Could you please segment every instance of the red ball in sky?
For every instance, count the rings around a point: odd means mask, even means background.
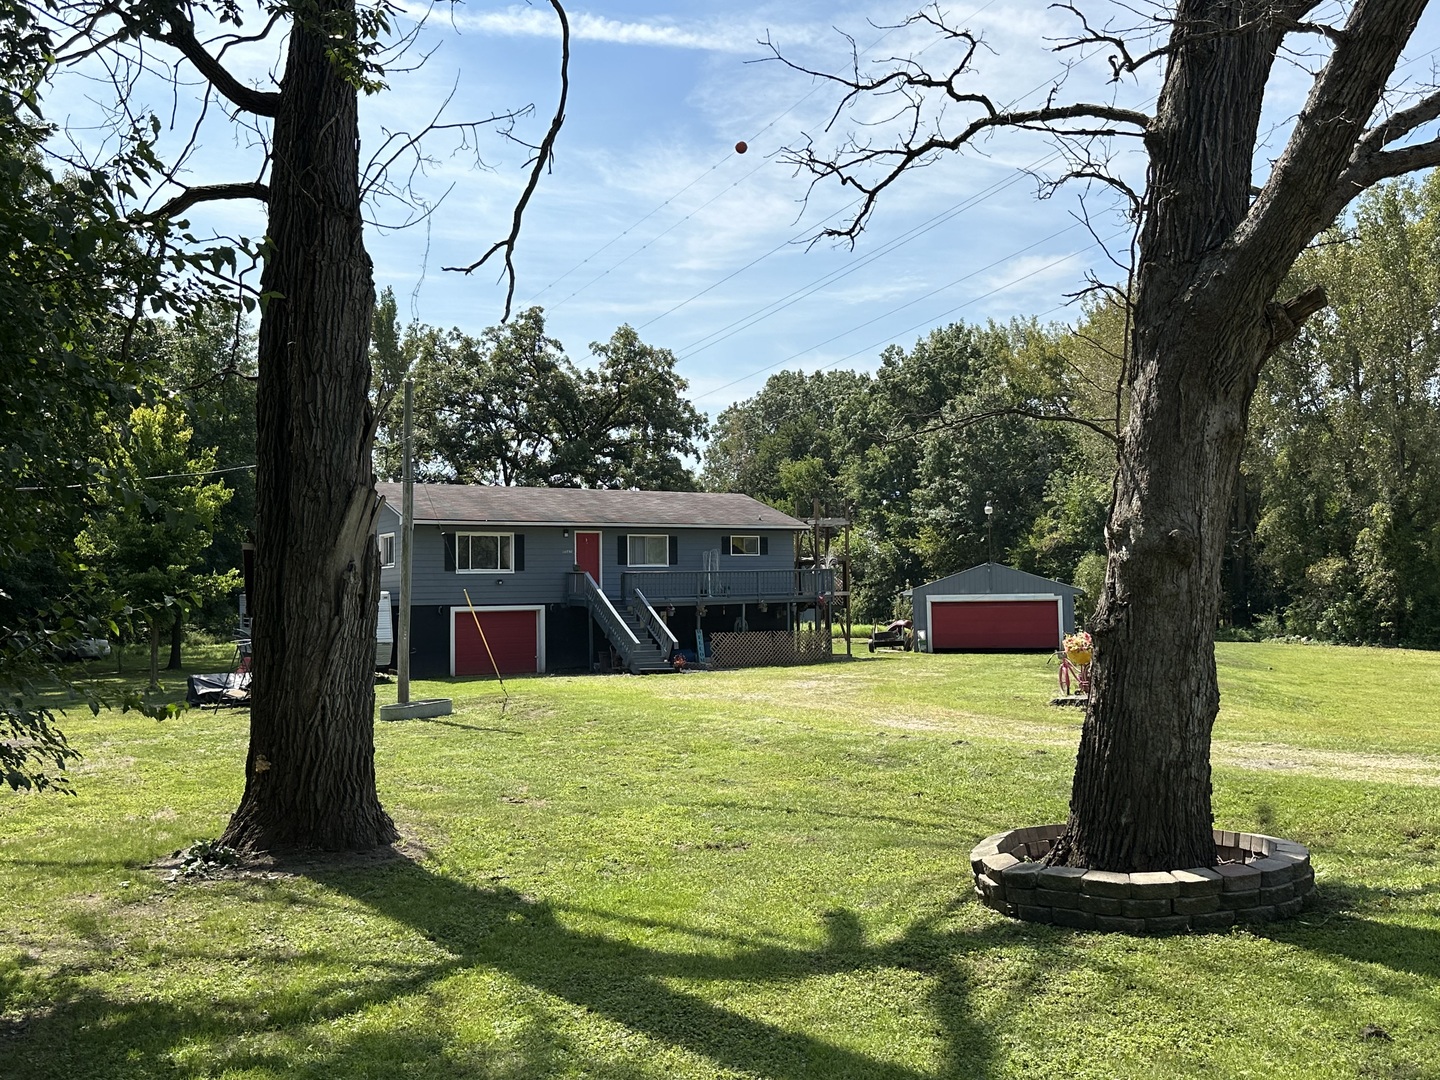
[[[740,141],[735,144],[735,151],[739,154],[744,154],[748,149],[748,144],[744,141]]]

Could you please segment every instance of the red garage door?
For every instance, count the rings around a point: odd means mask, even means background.
[[[1059,644],[1058,600],[1013,600],[1008,601],[988,601],[934,602],[930,609],[931,649],[1057,649]]]
[[[453,673],[458,676],[495,674],[497,666],[501,675],[538,672],[539,668],[538,639],[538,612],[534,610],[477,610],[480,625],[484,632],[484,641],[469,609],[454,613],[454,658]],[[489,654],[494,656],[493,666]]]

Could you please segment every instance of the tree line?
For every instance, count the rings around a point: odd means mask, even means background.
[[[373,333],[372,363],[377,403],[383,406],[375,446],[375,472],[383,479],[399,479],[401,472],[400,410],[384,407],[407,374],[415,382],[415,472],[420,481],[535,486],[694,490],[696,479],[686,460],[695,458],[706,429],[705,419],[683,395],[689,384],[675,372],[676,359],[670,350],[646,344],[631,326],[621,325],[607,341],[590,343],[591,365],[580,367],[567,357],[563,344],[546,333],[543,309],[534,306],[474,336],[457,328],[446,331],[416,322],[400,329],[393,292],[385,290],[377,305]]]
[[[782,372],[706,425],[669,350],[644,343],[629,325],[590,347],[591,364],[578,367],[548,333],[538,306],[477,334],[400,321],[388,289],[374,310],[372,395],[381,409],[375,451],[377,477],[400,477],[399,420],[392,393],[406,374],[416,379],[418,476],[422,481],[743,492],[793,514],[850,512],[856,617],[878,621],[903,610],[904,589],[991,559],[1086,588],[1089,611],[1104,582],[1104,535],[1114,464],[1113,436],[1126,403],[1115,396],[1123,352],[1123,308],[1114,299],[1088,303],[1075,329],[1023,320],[979,326],[957,323],[881,353],[877,371]],[[1297,284],[1324,284],[1332,305],[1271,361],[1260,380],[1233,510],[1222,581],[1226,622],[1236,633],[1303,635],[1337,642],[1440,647],[1440,356],[1435,314],[1440,304],[1440,179],[1383,185],[1361,199],[1351,222],[1326,234],[1293,270]],[[0,618],[11,628],[58,596],[84,597],[73,614],[108,617],[111,634],[150,642],[153,670],[163,639],[177,668],[186,620],[223,632],[232,628],[240,551],[254,519],[255,339],[244,312],[215,301],[172,319],[119,320],[102,302],[88,315],[89,396],[65,395],[77,411],[50,427],[44,409],[22,419],[29,386],[17,372],[8,468],[20,498],[44,501],[50,513],[12,516],[0,567]],[[123,367],[123,392],[106,393],[98,374]]]
[[[705,452],[700,482],[709,489],[741,491],[804,518],[817,501],[829,513],[852,512],[856,615],[867,620],[891,617],[905,588],[987,561],[988,557],[1087,589],[1088,611],[1104,586],[1104,534],[1115,466],[1113,433],[1123,424],[1127,401],[1117,395],[1125,338],[1123,305],[1113,297],[1086,305],[1075,329],[1026,321],[978,326],[959,323],[932,331],[909,348],[886,348],[874,375],[848,371],[780,372],[756,394],[718,414]],[[1378,186],[1359,200],[1352,220],[1325,233],[1291,272],[1295,290],[1323,284],[1331,304],[1271,359],[1260,378],[1232,510],[1222,578],[1224,622],[1238,634],[1307,636],[1335,642],[1440,647],[1440,178]]]

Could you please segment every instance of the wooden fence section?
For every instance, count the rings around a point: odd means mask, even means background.
[[[716,633],[710,636],[709,656],[710,666],[717,669],[792,665],[824,662],[832,659],[832,642],[829,627],[802,626],[795,631],[760,631],[740,633]]]

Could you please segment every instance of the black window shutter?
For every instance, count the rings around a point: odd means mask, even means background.
[[[514,571],[521,572],[525,570],[524,551],[524,534],[514,534],[512,543],[513,567]]]
[[[628,537],[624,534],[617,536],[617,563],[621,566],[628,566],[627,550]]]
[[[456,538],[454,533],[442,533],[444,549],[444,570],[448,572],[456,572]]]
[[[732,554],[732,538],[728,535],[721,536],[721,552],[727,556]]]
[[[759,539],[759,555],[768,555],[768,537],[762,535]]]
[[[669,535],[668,565],[677,565],[679,561],[678,556],[678,535]]]

